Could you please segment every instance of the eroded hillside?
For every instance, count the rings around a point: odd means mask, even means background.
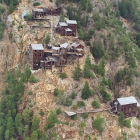
[[[62,79],[59,72],[59,68],[53,67],[52,71],[47,69],[44,73],[42,70],[32,71],[32,74],[39,80],[33,84],[30,78],[24,77],[24,69],[28,63],[27,56],[27,52],[28,46],[32,43],[41,43],[45,45],[44,39],[48,34],[51,36],[51,44],[55,45],[59,45],[66,42],[71,43],[77,40],[73,37],[68,37],[57,35],[53,29],[51,34],[51,25],[55,26],[58,23],[60,16],[47,16],[48,20],[46,21],[26,21],[20,17],[24,11],[32,12],[34,1],[22,0],[21,1],[15,10],[9,15],[6,14],[8,10],[6,5],[4,3],[5,11],[1,17],[6,26],[2,39],[0,42],[0,88],[3,89],[2,95],[9,95],[6,99],[2,98],[6,102],[11,100],[17,102],[17,113],[21,118],[22,123],[19,128],[15,128],[11,129],[9,123],[2,123],[0,127],[1,133],[3,133],[1,137],[5,139],[12,139],[12,138],[31,140],[39,139],[44,140],[50,139],[71,140],[71,139],[76,140],[80,139],[89,140],[119,140],[123,139],[134,140],[139,139],[139,119],[135,117],[128,118],[131,122],[131,128],[127,128],[126,126],[120,127],[117,116],[110,112],[110,102],[119,97],[124,97],[132,95],[136,97],[139,102],[139,95],[140,97],[139,86],[140,76],[139,67],[140,51],[137,45],[138,43],[135,39],[137,31],[133,27],[135,22],[120,16],[120,12],[118,6],[118,1],[93,0],[69,1],[58,0],[51,2],[48,0],[40,0],[41,7],[60,6],[60,4],[63,8],[65,18],[70,19],[77,20],[78,24],[78,37],[85,42],[84,49],[85,55],[79,59],[74,60],[67,64],[61,71],[67,75],[67,78]],[[84,100],[81,96],[84,86],[87,80],[91,91],[90,98]],[[10,104],[2,105],[1,110],[6,106],[8,109],[2,112],[8,112],[5,118],[9,122],[12,117],[14,122],[16,116],[13,111],[9,112],[10,109],[11,111]],[[80,80],[74,80],[73,75],[78,62],[79,62],[82,73]],[[12,83],[12,81],[16,85],[23,84],[23,91],[19,90],[18,92],[23,92],[21,98],[15,91],[17,90]],[[69,117],[64,111],[77,112],[86,112],[84,113],[79,113],[73,117]],[[40,122],[34,126],[33,119],[35,115],[39,118]],[[85,67],[91,67],[87,70],[90,74],[90,76],[85,77]],[[29,122],[25,120],[26,112],[30,111]],[[97,101],[99,105],[97,108],[92,104],[93,101]],[[98,124],[96,129],[94,122],[100,117]],[[34,26],[43,26],[47,26],[47,28],[34,28]],[[98,92],[100,92],[104,101],[100,100]],[[86,64],[86,63],[90,57],[90,66]],[[12,100],[10,96],[14,94],[17,94]],[[8,70],[11,73],[4,78]],[[12,80],[12,73],[16,80]],[[97,110],[93,113],[85,113]],[[51,122],[54,126],[48,126]],[[101,94],[103,90],[106,95]],[[25,131],[28,126],[28,131]],[[10,133],[11,130],[14,134]],[[55,95],[55,90],[57,91]]]

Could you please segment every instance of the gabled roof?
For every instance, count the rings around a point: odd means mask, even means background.
[[[64,112],[69,116],[72,116],[77,114],[78,113],[67,111]]]
[[[64,22],[59,22],[59,25],[62,26],[69,26]]]
[[[44,50],[44,48],[42,44],[31,44],[32,49],[35,50]]]
[[[76,20],[66,20],[66,23],[69,24],[77,24]]]
[[[67,43],[63,43],[65,44],[61,44],[60,47],[61,48],[67,48],[69,44]]]
[[[126,105],[130,104],[137,103],[137,106],[140,106],[140,105],[137,101],[134,96],[129,96],[131,97],[126,97],[118,98],[117,100],[120,104],[121,105]]]

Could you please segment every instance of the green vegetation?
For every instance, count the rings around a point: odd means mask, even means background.
[[[65,21],[65,17],[63,9],[61,11],[59,22],[64,22]]]
[[[77,101],[77,105],[79,108],[84,107],[85,107],[85,103],[82,101]]]
[[[64,90],[56,88],[55,87],[53,94],[55,96],[57,96],[64,93]]]
[[[47,124],[45,128],[47,130],[55,126],[55,124],[57,121],[56,114],[51,110],[49,113],[47,120]]]
[[[57,116],[58,115],[62,113],[61,108],[57,108],[56,111]]]
[[[48,44],[50,40],[50,35],[48,33],[45,39],[45,44]]]
[[[4,12],[5,11],[5,7],[1,4],[0,5],[0,14]]]
[[[5,24],[4,23],[0,23],[0,41],[2,39],[5,27]]]
[[[91,90],[89,86],[88,81],[85,81],[84,88],[83,86],[81,97],[83,99],[89,99],[87,98],[91,97]]]
[[[81,116],[85,119],[87,119],[89,115],[87,114],[89,113],[85,113]]]
[[[92,106],[95,108],[99,108],[100,106],[100,104],[98,98],[92,102]]]
[[[73,78],[76,80],[80,80],[80,79],[82,75],[81,68],[80,69],[80,65],[79,62],[75,68],[74,72],[73,73]]]
[[[70,96],[70,98],[75,99],[75,97],[78,95],[73,91]]]
[[[29,68],[27,66],[23,73],[18,69],[12,72],[7,72],[6,76],[5,77],[5,81],[7,84],[7,86],[2,90],[1,95],[2,95],[0,103],[0,121],[1,123],[0,128],[1,132],[0,139],[5,139],[10,140],[15,139],[18,137],[21,139],[26,139],[29,137],[33,137],[34,134],[38,135],[38,138],[41,139],[42,139],[44,134],[39,128],[39,120],[36,115],[33,118],[33,113],[28,110],[30,109],[27,108],[23,109],[22,114],[18,113],[18,105],[23,101],[24,87],[24,83],[26,83],[28,81],[31,74],[31,72]],[[42,135],[40,135],[38,134],[42,133]]]
[[[28,94],[31,95],[33,94],[32,91],[29,91]]]
[[[31,13],[27,13],[24,17],[25,20],[27,21],[31,21],[32,19],[32,14]]]
[[[85,61],[84,69],[83,74],[84,72],[84,77],[86,78],[90,78],[91,76],[90,67],[91,69],[91,63],[90,56],[88,54]]]
[[[100,91],[100,92],[104,99],[109,100],[111,100],[111,96],[110,95],[105,89],[105,87],[102,87]]]
[[[34,4],[33,2],[33,6],[39,6],[41,4],[39,2],[35,2]]]
[[[103,132],[104,128],[104,119],[99,116],[101,115],[98,114],[93,123],[93,127],[98,130],[99,133],[101,134]]]
[[[72,104],[72,99],[70,98],[66,98],[65,102],[63,102],[63,105],[67,106],[71,106]]]
[[[118,118],[118,121],[121,128],[124,126],[129,127],[127,128],[131,128],[131,124],[130,120],[126,120],[124,117],[123,112],[121,112]]]
[[[60,73],[59,77],[62,79],[63,79],[67,78],[67,74],[63,72],[64,73]]]

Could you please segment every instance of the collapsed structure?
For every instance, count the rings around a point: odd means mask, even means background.
[[[124,115],[127,119],[127,117],[131,117],[133,116],[138,117],[139,113],[140,105],[137,101],[134,96],[130,96],[130,97],[117,98],[117,99],[113,101],[112,108],[112,112],[113,112],[118,115],[121,113],[119,112],[123,112]]]
[[[58,33],[62,36],[75,36],[76,38],[77,26],[77,22],[74,20],[67,20],[64,22],[60,22],[56,25],[58,26],[55,26],[55,30],[57,34]]]
[[[75,60],[75,59],[83,56],[84,54],[84,46],[78,39],[77,41],[71,44],[66,43],[59,45],[61,46],[55,47],[56,46],[44,48],[42,44],[32,44],[29,46],[28,47],[28,55],[29,65],[31,66],[32,70],[37,70],[41,68],[44,70],[48,69],[52,69],[53,64],[54,65],[61,68],[65,66],[66,66],[67,62],[69,62],[71,60]]]
[[[40,7],[37,9],[33,9],[32,11],[33,19],[38,19],[45,18],[43,17],[47,15],[51,15],[55,16],[60,15],[61,11],[61,7],[53,8],[55,7],[47,7],[49,8],[44,7]]]

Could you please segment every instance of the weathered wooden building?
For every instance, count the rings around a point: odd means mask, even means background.
[[[119,112],[123,112],[123,113],[126,118],[128,117],[132,117],[133,116],[138,117],[140,105],[137,101],[134,96],[130,96],[130,97],[117,98],[117,99],[113,101],[112,108],[112,112],[113,112],[118,115],[121,113]]]
[[[37,9],[33,9],[32,11],[33,19],[40,19],[47,15],[51,15],[55,16],[60,15],[61,11],[61,7],[53,8],[55,7],[47,7],[49,8],[44,7],[40,7]]]
[[[62,36],[76,36],[77,28],[77,22],[74,20],[66,20],[66,22],[59,22],[57,26],[55,28],[56,32],[60,34]]]
[[[42,70],[48,69],[52,69],[52,65],[53,65],[60,68],[65,67],[67,63],[67,59],[71,57],[71,59],[74,59],[73,55],[74,56],[83,56],[84,54],[83,49],[85,48],[80,43],[76,42],[72,44],[71,45],[67,43],[61,44],[61,45],[56,47],[54,46],[53,46],[49,49],[45,48],[45,50],[42,44],[31,44],[29,47],[28,51],[28,55],[29,63],[33,71],[34,70],[38,70],[40,68],[44,69]]]
[[[45,10],[41,8],[39,9],[33,9],[32,12],[33,19],[40,19],[44,17],[45,15]]]
[[[44,48],[42,44],[31,44],[29,47],[29,52],[28,52],[30,67],[31,65],[32,70],[36,70],[40,68],[40,61],[43,60],[44,60]]]

